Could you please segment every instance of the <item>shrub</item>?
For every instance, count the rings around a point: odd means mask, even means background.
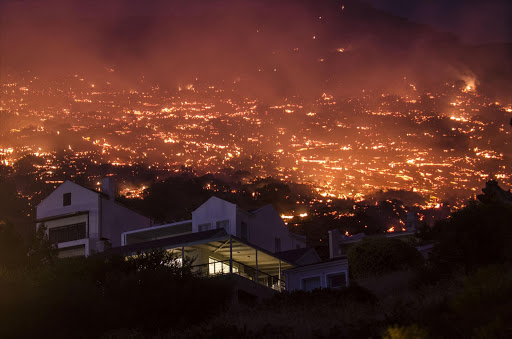
[[[420,253],[412,246],[398,239],[379,237],[369,237],[354,245],[348,252],[348,259],[350,267],[350,272],[353,278],[361,278],[377,276],[393,271],[418,268],[423,264],[424,260]]]

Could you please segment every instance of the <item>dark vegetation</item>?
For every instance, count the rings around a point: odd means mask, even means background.
[[[163,331],[182,329],[195,323],[203,321],[222,310],[230,299],[230,285],[215,279],[208,279],[195,274],[191,271],[191,262],[186,262],[182,267],[169,252],[156,250],[133,257],[94,255],[87,258],[82,257],[59,259],[55,258],[55,251],[43,237],[35,240],[27,252],[17,251],[2,257],[2,267],[0,271],[0,337],[5,338],[95,338],[125,328],[152,336]],[[0,234],[2,242],[13,239],[9,227]],[[41,247],[41,242],[49,245]]]
[[[411,245],[402,240],[394,238],[376,237],[368,237],[351,247],[348,253],[348,258],[350,265],[350,273],[353,278],[365,278],[379,276],[386,273],[400,270],[415,269],[419,268],[424,262],[422,255]]]

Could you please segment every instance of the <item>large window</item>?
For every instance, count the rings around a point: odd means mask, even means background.
[[[327,276],[327,287],[332,288],[338,288],[345,287],[346,285],[346,275],[343,271],[342,273],[332,274]]]
[[[225,274],[229,274],[230,272],[229,260],[224,261],[220,261],[217,259],[210,257],[209,258],[209,274],[212,275]],[[238,267],[234,266],[233,266],[232,270],[233,274],[238,272]]]
[[[302,279],[302,289],[305,291],[311,291],[315,289],[317,289],[321,287],[320,280],[320,276],[315,276],[317,277],[313,277]]]
[[[71,193],[64,193],[63,196],[63,206],[67,206],[71,205]]]
[[[86,222],[83,222],[64,226],[56,227],[49,228],[48,233],[49,231],[49,240],[53,243],[59,243],[77,240],[86,238],[87,234],[86,229]]]

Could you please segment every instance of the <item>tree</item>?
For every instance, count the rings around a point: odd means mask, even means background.
[[[512,261],[512,254],[510,250],[512,246],[512,228],[510,224],[512,217],[512,206],[505,203],[498,202],[491,199],[482,199],[490,202],[473,201],[464,208],[452,214],[451,218],[436,223],[432,231],[432,235],[437,244],[433,252],[432,260],[438,265],[454,268],[460,266],[467,270],[472,270],[485,265]]]
[[[56,245],[51,243],[46,232],[46,226],[39,226],[36,231],[32,236],[29,247],[27,252],[29,268],[37,268],[49,264],[53,263],[57,257],[58,252]]]
[[[12,224],[0,221],[0,268],[4,268],[10,270],[23,268],[25,266],[27,259],[27,247],[21,235],[16,230]]]
[[[418,268],[423,264],[424,260],[420,253],[412,246],[403,241],[395,238],[377,237],[367,237],[350,248],[348,255],[351,275],[355,278],[364,278],[374,276],[378,276],[389,272],[406,269],[413,269]]]

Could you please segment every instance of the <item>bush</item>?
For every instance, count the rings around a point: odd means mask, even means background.
[[[481,267],[492,264],[512,261],[512,255],[510,249],[512,245],[512,228],[510,224],[512,217],[512,206],[498,202],[490,203],[472,202],[466,207],[452,214],[452,217],[436,224],[432,232],[437,244],[433,252],[432,260],[436,265],[451,268],[462,267],[468,271],[472,271]]]
[[[350,267],[350,274],[355,278],[362,278],[378,276],[393,271],[418,268],[425,262],[420,253],[412,246],[398,239],[381,237],[368,237],[353,246],[348,253],[348,259]]]
[[[165,251],[154,251],[132,258],[126,259],[120,256],[109,256],[99,255],[82,258],[78,257],[58,260],[34,272],[27,272],[23,274],[0,274],[0,317],[4,320],[0,326],[0,337],[5,338],[15,337],[20,338],[45,337],[59,338],[80,337],[98,337],[103,333],[116,333],[112,330],[127,328],[135,332],[150,336],[161,331],[197,324],[222,309],[226,302],[230,301],[231,289],[223,282],[194,275],[189,265],[177,265],[174,257]]]

